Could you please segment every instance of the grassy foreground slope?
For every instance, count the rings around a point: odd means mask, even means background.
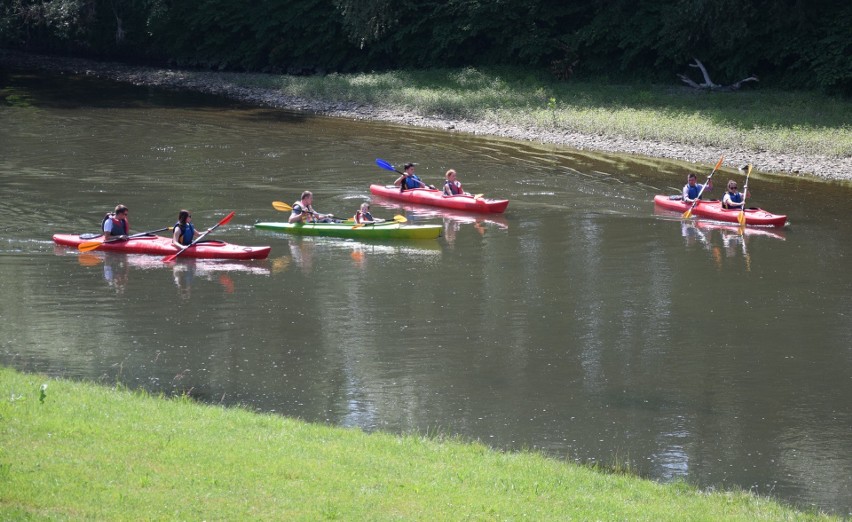
[[[701,493],[683,484],[663,485],[625,475],[607,474],[529,453],[501,453],[479,444],[411,436],[369,434],[236,409],[201,405],[185,399],[163,399],[121,389],[47,378],[0,368],[0,519],[191,520],[461,520],[794,520],[829,519],[820,515],[801,513],[769,500],[740,492]]]

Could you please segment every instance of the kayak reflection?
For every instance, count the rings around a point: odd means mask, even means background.
[[[266,261],[210,260],[189,258],[179,260],[173,264],[164,264],[157,256],[140,256],[109,252],[91,252],[79,254],[72,250],[65,248],[54,250],[57,255],[76,255],[80,266],[89,268],[102,267],[104,281],[119,294],[125,292],[133,270],[171,270],[172,279],[178,290],[179,295],[186,298],[190,296],[193,282],[199,277],[207,281],[216,281],[228,294],[236,291],[236,285],[230,274],[239,272],[268,276],[272,273]]]
[[[359,268],[367,267],[369,257],[380,256],[387,258],[393,256],[409,258],[440,256],[443,252],[439,243],[434,241],[398,240],[380,242],[370,241],[361,241],[333,237],[297,236],[289,238],[288,244],[290,251],[290,256],[273,260],[273,271],[277,273],[286,269],[291,262],[303,272],[308,273],[313,271],[315,262],[340,256],[335,253],[347,253],[354,265]]]
[[[733,260],[740,258],[744,261],[746,270],[751,271],[751,257],[748,247],[748,243],[756,238],[760,240],[767,239],[786,241],[784,234],[774,230],[754,228],[745,228],[703,221],[681,220],[681,232],[685,245],[689,247],[697,246],[710,252],[717,269],[721,270],[726,260]]]

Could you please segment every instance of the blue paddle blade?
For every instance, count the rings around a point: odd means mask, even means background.
[[[378,158],[376,160],[376,164],[380,167],[386,170],[393,171],[395,171],[394,167],[386,161],[382,159]]]

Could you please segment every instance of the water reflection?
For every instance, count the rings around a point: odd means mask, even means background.
[[[197,278],[207,281],[216,281],[224,292],[231,294],[238,289],[230,273],[246,273],[263,276],[271,275],[275,266],[271,269],[266,261],[247,261],[213,260],[189,258],[179,259],[172,263],[163,263],[161,256],[134,255],[111,252],[93,252],[79,253],[74,249],[62,247],[55,247],[55,254],[61,256],[76,255],[80,266],[87,268],[102,267],[103,279],[116,294],[125,294],[132,270],[157,270],[171,273],[172,280],[178,291],[178,296],[188,300],[192,294],[192,288]]]
[[[717,270],[721,271],[727,263],[742,263],[746,270],[750,272],[752,260],[749,249],[749,242],[767,240],[786,240],[784,233],[774,229],[746,227],[742,228],[732,225],[696,220],[681,220],[680,227],[685,246],[690,247],[697,247],[709,252]]]
[[[362,241],[330,237],[295,236],[288,238],[287,246],[291,255],[278,258],[272,260],[275,273],[287,270],[291,263],[297,267],[305,274],[310,274],[314,269],[316,264],[322,262],[322,258],[330,256],[337,257],[339,252],[347,252],[354,268],[364,269],[368,266],[370,259],[375,259],[384,264],[388,258],[415,258],[440,256],[442,252],[441,246],[437,241],[401,240],[379,241]]]

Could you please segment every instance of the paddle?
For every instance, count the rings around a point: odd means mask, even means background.
[[[280,201],[273,201],[272,205],[276,210],[284,212],[292,211],[294,209],[289,205]],[[319,213],[307,210],[303,210],[306,212],[317,216],[321,215]],[[326,216],[336,219],[340,219],[334,216],[334,214],[327,214]]]
[[[232,211],[231,213],[226,216],[215,225],[208,229],[197,238],[188,245],[183,247],[177,252],[167,257],[163,258],[163,262],[171,262],[185,251],[199,242],[207,235],[218,227],[227,223],[234,217],[236,211]]]
[[[173,227],[165,227],[160,229],[144,232],[134,234],[124,238],[118,238],[101,241],[86,241],[78,245],[78,250],[82,252],[88,252],[96,249],[104,244],[116,242],[125,241],[132,239],[151,235],[168,230],[172,230]]]
[[[695,207],[699,201],[702,194],[710,180],[715,173],[721,166],[724,159],[724,155],[720,157],[720,158],[710,175],[708,177],[706,181],[698,195],[693,202],[691,207],[683,214],[683,218],[686,219],[690,218],[692,211]]]
[[[400,171],[395,169],[391,164],[384,160],[379,158],[376,159],[376,164],[380,167],[386,170],[392,171],[400,174],[404,174],[404,173]]]
[[[746,220],[744,212],[745,208],[745,203],[748,193],[748,182],[750,174],[752,170],[752,165],[749,163],[743,193],[743,200],[741,209],[737,219],[741,227],[744,227],[746,224]]]
[[[383,169],[395,172],[402,175],[409,176],[406,174],[396,169],[389,163],[383,159],[377,158],[376,160],[376,164]],[[421,179],[420,182],[425,186],[423,187],[428,188],[431,190],[435,190],[435,186],[425,184]]]
[[[389,223],[387,222],[368,222],[366,223],[360,223],[353,226],[352,229],[357,229],[369,225],[380,225]],[[391,222],[400,223],[405,223],[408,221],[404,216],[400,215],[395,215]]]
[[[283,202],[279,201],[274,201],[273,200],[272,205],[276,210],[284,212],[288,212],[293,210],[291,206]]]

